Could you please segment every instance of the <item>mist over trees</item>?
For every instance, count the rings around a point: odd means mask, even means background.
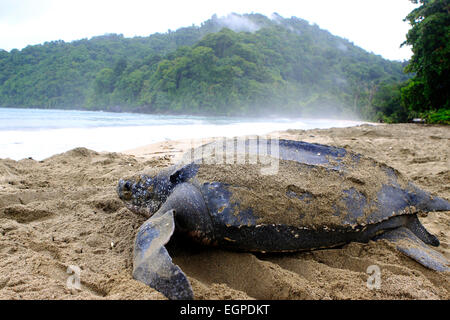
[[[367,52],[351,43],[301,19],[295,17],[287,19],[275,14],[269,18],[259,14],[233,15],[220,18],[215,16],[198,26],[193,26],[146,37],[125,38],[121,35],[112,34],[71,42],[55,41],[8,52],[0,50],[0,106],[14,107],[70,108],[98,110],[185,114],[226,115],[261,115],[274,114],[285,115],[358,117],[374,120],[382,118],[393,121],[410,117],[409,107],[405,106],[402,92],[412,86],[408,75],[403,72],[406,63],[386,60],[379,56]],[[414,58],[409,68],[419,76],[422,74],[415,66]]]

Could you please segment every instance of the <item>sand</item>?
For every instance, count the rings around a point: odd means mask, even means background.
[[[116,196],[115,189],[118,179],[151,168],[163,168],[179,160],[184,151],[205,142],[188,140],[163,142],[120,153],[100,153],[80,148],[40,161],[29,159],[18,161],[6,159],[0,160],[0,299],[166,299],[160,293],[132,279],[132,252],[135,233],[145,219],[128,211]],[[388,242],[351,243],[341,248],[290,254],[263,254],[241,253],[199,246],[174,238],[169,247],[174,260],[186,273],[192,284],[197,299],[450,299],[450,274],[430,271],[399,252]],[[362,126],[349,128],[284,132],[272,133],[281,137],[344,147],[371,157],[396,169],[419,186],[444,198],[450,199],[450,127],[405,124],[395,125]],[[422,214],[420,219],[429,231],[438,236],[442,245],[436,249],[450,259],[450,212]],[[367,267],[377,265],[381,272],[380,289],[369,289]],[[80,285],[76,286],[78,277],[68,267],[79,268]]]

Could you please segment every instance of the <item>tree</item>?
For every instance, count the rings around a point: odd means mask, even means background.
[[[114,76],[117,77],[121,76],[124,71],[127,67],[127,62],[125,58],[121,58],[116,62],[113,72],[114,70]]]
[[[376,116],[377,120],[382,120],[389,123],[400,122],[405,122],[409,120],[409,114],[408,109],[404,108],[405,103],[401,98],[401,93],[404,88],[409,82],[404,82],[406,83],[394,84],[381,83],[376,92],[373,99],[373,104],[374,112],[376,112]]]
[[[407,34],[406,40],[402,45],[412,45],[413,55],[409,65],[407,66],[406,71],[415,73],[414,77],[407,87],[402,90],[402,100],[407,102],[410,109],[414,111],[419,111],[446,109],[450,108],[450,4],[450,0],[410,0],[413,3],[421,5],[412,11],[404,20],[409,22],[412,26]]]
[[[95,87],[94,85],[95,91],[99,94],[104,94],[111,93],[114,89],[114,72],[112,69],[108,68],[103,68],[97,75],[95,81]]]

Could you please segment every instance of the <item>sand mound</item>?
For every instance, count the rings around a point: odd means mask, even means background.
[[[162,168],[168,166],[180,151],[190,147],[189,143],[178,143],[172,148],[173,141],[146,147],[135,153],[145,157],[112,153],[99,153],[82,148],[75,149],[39,162],[29,159],[18,161],[0,160],[0,299],[165,299],[160,293],[132,279],[132,252],[135,233],[145,219],[126,210],[115,194],[115,188],[119,178],[152,168]],[[449,275],[430,271],[400,253],[388,242],[353,243],[337,249],[278,255],[239,253],[203,247],[174,238],[168,247],[175,261],[186,273],[191,281],[196,298],[201,299],[450,299]],[[292,130],[281,133],[282,137],[341,146],[374,158],[398,170],[421,187],[445,198],[450,199],[450,173],[449,169],[450,131],[449,127],[408,125],[384,125],[337,129],[301,131]],[[450,212],[429,213],[421,218],[425,226],[441,240],[440,252],[450,259]],[[379,290],[370,290],[367,286],[367,266],[378,265],[381,271],[381,286]],[[71,266],[79,267],[80,283],[79,289],[67,285],[74,275]]]

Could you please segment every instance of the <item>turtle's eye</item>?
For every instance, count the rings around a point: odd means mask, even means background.
[[[119,196],[122,200],[127,201],[131,199],[132,197],[132,192],[131,192],[133,185],[133,183],[129,181],[120,180],[118,185],[117,190]]]

